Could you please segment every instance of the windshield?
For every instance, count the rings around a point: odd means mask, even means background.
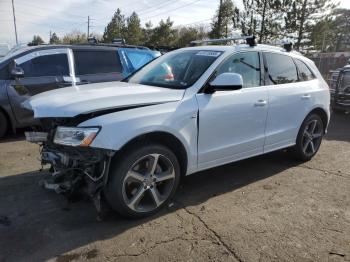
[[[147,65],[128,79],[128,83],[134,83],[169,88],[184,89],[194,84],[199,78],[208,68],[221,54],[223,52],[213,51],[208,51],[188,50],[186,51],[169,53],[161,57]]]

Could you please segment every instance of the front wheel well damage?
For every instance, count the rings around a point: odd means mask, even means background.
[[[116,152],[114,158],[118,158],[118,156],[122,155],[125,151],[133,147],[136,147],[141,145],[153,143],[157,143],[167,147],[175,154],[179,162],[181,170],[181,176],[185,176],[187,171],[188,159],[186,150],[184,146],[180,140],[175,136],[169,133],[165,132],[158,131],[144,134],[136,137],[131,140],[124,145],[121,149]]]

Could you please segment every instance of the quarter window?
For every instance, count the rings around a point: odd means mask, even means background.
[[[235,54],[218,67],[217,71],[217,75],[224,73],[230,72],[240,74],[243,80],[243,88],[260,86],[260,63],[259,54],[256,52],[247,52],[243,53]]]
[[[118,54],[116,50],[110,51],[96,51],[81,50],[77,51],[74,51],[75,64],[76,70],[76,74],[79,75],[97,74],[102,73],[121,73],[121,63]]]
[[[299,73],[299,77],[300,81],[307,81],[311,80],[315,78],[313,73],[311,71],[306,65],[305,63],[298,59],[295,59],[295,62],[298,68]]]
[[[60,76],[69,75],[68,59],[66,54],[54,54],[52,55],[45,55],[36,57],[21,64],[18,65],[23,69],[25,77],[33,77],[56,76]]]
[[[282,55],[273,53],[267,53],[263,54],[265,55],[268,71],[268,75],[269,79],[272,84],[284,84],[297,82],[298,80],[297,70],[292,58],[286,55]]]

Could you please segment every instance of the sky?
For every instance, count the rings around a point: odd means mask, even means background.
[[[209,24],[218,6],[219,0],[14,0],[18,37],[20,43],[27,43],[32,39],[34,34],[39,35],[47,42],[49,38],[50,32],[55,32],[60,37],[74,30],[78,30],[86,33],[88,16],[91,18],[91,27],[90,32],[95,32],[101,34],[117,8],[121,9],[123,14],[127,16],[136,11],[140,17],[143,24],[148,21],[151,21],[153,25],[157,25],[161,19],[166,19],[169,15],[175,26],[184,25]],[[11,45],[15,44],[15,38],[11,0],[0,0],[0,43],[7,43]],[[339,7],[346,8],[350,8],[350,0],[331,0],[340,3]],[[233,0],[238,7],[242,7],[242,0]]]

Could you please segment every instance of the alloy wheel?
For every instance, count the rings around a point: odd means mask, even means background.
[[[319,148],[322,140],[323,132],[323,128],[322,123],[318,120],[316,119],[312,119],[314,120],[309,121],[304,130],[302,140],[302,147],[303,153],[307,156],[311,156],[315,154]]]
[[[161,154],[149,154],[137,160],[131,167],[124,178],[122,192],[125,203],[131,210],[138,212],[150,212],[157,208],[168,199],[175,184],[175,171],[173,163],[165,156]]]

